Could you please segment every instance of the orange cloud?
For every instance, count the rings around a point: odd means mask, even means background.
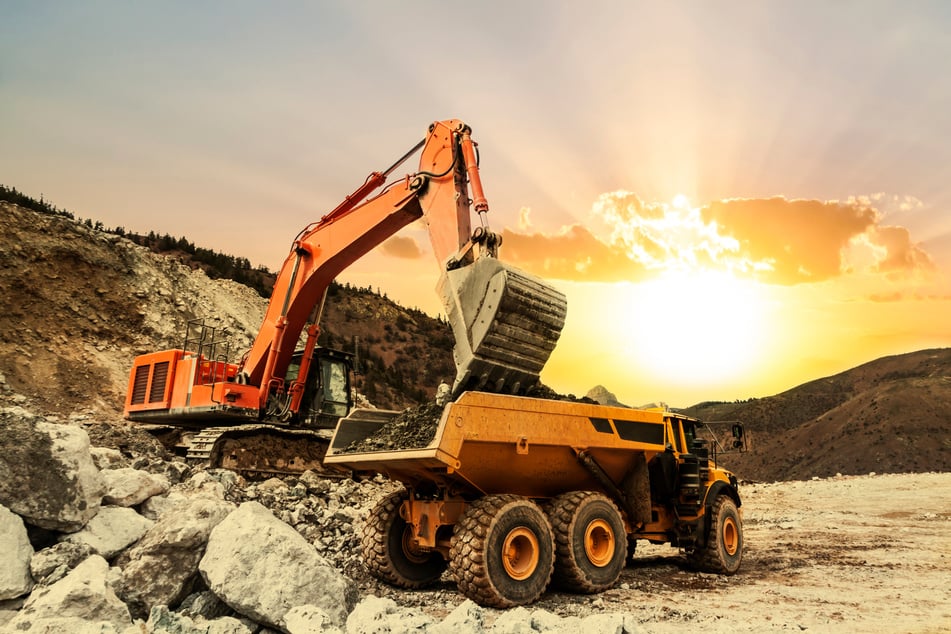
[[[422,257],[422,251],[414,238],[402,236],[393,236],[387,240],[381,245],[381,249],[384,254],[395,257],[405,259],[416,259]]]
[[[571,280],[598,281],[616,281],[644,279],[646,269],[622,250],[607,245],[583,226],[575,225],[564,228],[559,234],[547,235],[542,233],[524,234],[506,228],[502,233],[502,259],[543,277]]]
[[[784,198],[719,200],[697,209],[660,203],[646,203],[630,192],[604,193],[592,206],[592,219],[603,222],[609,230],[601,237],[583,225],[572,225],[555,234],[528,233],[527,212],[520,219],[519,230],[504,230],[503,258],[541,276],[577,280],[600,281],[639,280],[664,271],[720,270],[774,284],[791,285],[824,281],[859,270],[894,277],[935,270],[934,262],[928,254],[913,242],[906,228],[880,225],[881,214],[871,205],[875,202],[866,196],[845,201],[791,200]]]
[[[885,256],[876,266],[877,271],[889,274],[903,274],[920,270],[925,271],[933,271],[936,267],[931,257],[923,250],[911,242],[910,235],[906,228],[894,226],[878,226],[868,233],[870,242],[885,249]]]
[[[735,238],[739,244],[741,257],[764,264],[757,276],[766,281],[779,284],[791,284],[822,281],[840,275],[843,270],[842,252],[853,238],[864,233],[874,226],[878,215],[874,209],[861,204],[844,204],[811,200],[790,200],[780,197],[767,199],[736,199],[713,202],[700,210],[704,219],[717,224],[721,231]]]
[[[828,280],[853,269],[845,254],[850,243],[863,242],[875,251],[872,271],[897,276],[935,270],[935,265],[929,255],[911,241],[909,232],[905,228],[879,225],[880,215],[865,198],[854,198],[844,203],[834,201],[796,200],[775,197],[768,199],[738,199],[713,202],[700,211],[706,220],[717,223],[721,230],[739,240],[741,257],[768,265],[757,273],[758,278],[777,284],[792,284]]]

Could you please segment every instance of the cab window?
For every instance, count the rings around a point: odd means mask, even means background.
[[[348,412],[349,396],[348,392],[347,369],[344,363],[325,361],[321,364],[322,374],[322,383],[324,396],[320,411],[336,416],[345,416]]]

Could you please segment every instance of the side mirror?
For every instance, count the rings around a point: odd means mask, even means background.
[[[744,434],[744,429],[742,424],[733,424],[732,429],[732,434],[735,439],[739,440],[743,438]]]

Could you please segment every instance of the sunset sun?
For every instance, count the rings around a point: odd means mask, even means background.
[[[629,357],[646,364],[661,378],[682,383],[713,382],[729,379],[749,370],[761,355],[767,327],[765,322],[766,302],[755,283],[736,279],[726,273],[707,272],[671,272],[632,288],[627,300],[627,336],[625,340]]]

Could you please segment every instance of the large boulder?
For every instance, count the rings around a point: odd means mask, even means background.
[[[0,504],[0,600],[13,599],[29,592],[34,584],[30,571],[30,562],[34,553],[26,528],[21,518],[13,513],[4,506]]]
[[[355,601],[356,591],[349,579],[339,573],[295,530],[275,517],[266,507],[256,502],[245,502],[213,530],[199,568],[209,588],[236,611],[266,625],[286,630],[285,616],[292,608],[308,605],[321,609],[329,618],[328,626],[342,627]]]
[[[188,499],[180,504],[174,513],[165,513],[134,546],[124,551],[115,561],[122,570],[116,593],[128,604],[135,618],[147,618],[152,607],[159,605],[175,606],[192,591],[200,562],[212,530],[234,510],[234,504],[216,498],[201,496]]]
[[[7,626],[8,631],[50,632],[83,632],[87,631],[106,632],[121,632],[133,624],[128,610],[108,584],[109,564],[101,557],[93,555],[81,563],[65,577],[51,586],[34,591],[13,620]]]
[[[98,512],[104,491],[103,481],[91,457],[89,438],[85,431],[78,427],[49,423],[19,408],[0,409],[0,445],[4,448],[0,455],[0,502],[34,526],[64,532],[78,531]]]
[[[107,469],[102,471],[101,475],[106,486],[106,491],[102,503],[124,507],[129,507],[137,505],[154,496],[166,493],[169,488],[169,481],[165,476],[155,475],[145,471],[126,467],[117,469]]]
[[[144,536],[147,531],[154,525],[153,521],[139,515],[134,509],[117,506],[103,506],[95,517],[91,519],[83,529],[64,537],[64,541],[87,544],[96,553],[107,559],[111,559]]]

